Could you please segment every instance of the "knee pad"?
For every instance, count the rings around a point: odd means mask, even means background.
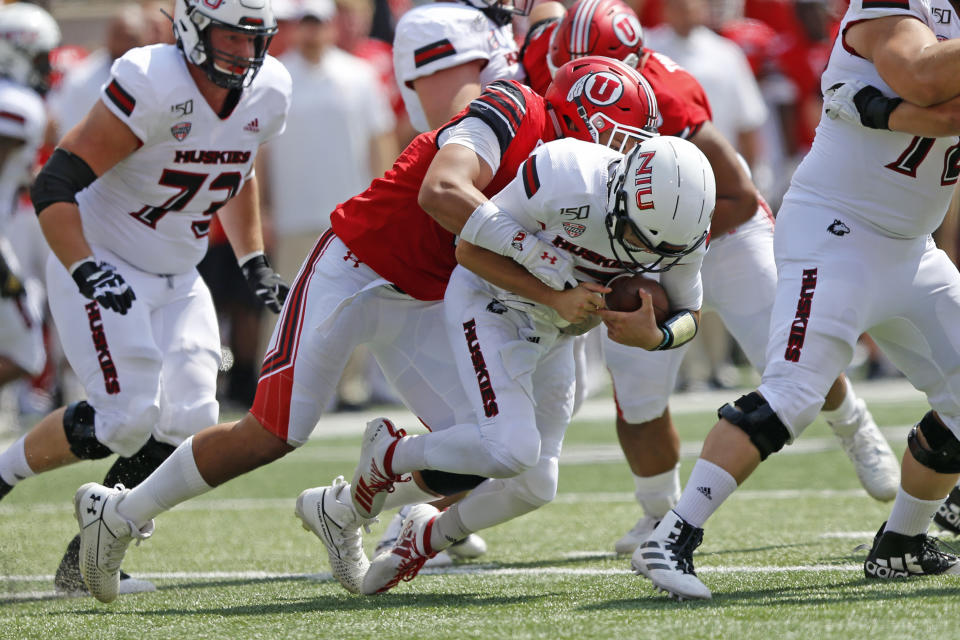
[[[761,460],[765,460],[770,454],[780,450],[790,438],[790,433],[764,398],[758,392],[753,392],[738,399],[734,405],[728,404],[723,405],[718,411],[718,417],[724,419],[738,427],[746,433],[754,445],[759,451]]]
[[[128,488],[133,488],[144,480],[175,450],[175,446],[157,441],[151,436],[145,445],[131,457],[119,457],[111,467],[104,478],[103,485],[110,487],[121,484]]]
[[[420,475],[427,489],[434,493],[445,496],[450,496],[474,489],[488,478],[481,476],[452,473],[443,471],[433,470],[421,470]]]
[[[113,454],[112,450],[97,440],[94,427],[95,417],[95,409],[85,401],[79,401],[68,406],[64,414],[63,423],[66,438],[71,452],[80,459],[94,460],[104,458]]]
[[[910,432],[908,436],[908,447],[914,458],[922,465],[938,473],[949,474],[960,473],[960,442],[949,429],[943,426],[930,410]],[[918,431],[922,432],[927,444],[921,443],[917,435]]]
[[[557,458],[541,458],[538,464],[524,473],[508,481],[514,494],[522,501],[535,507],[539,507],[547,504],[555,498],[558,484],[558,463]]]

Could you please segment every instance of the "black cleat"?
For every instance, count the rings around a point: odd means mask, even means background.
[[[960,536],[960,487],[954,487],[946,499],[940,506],[933,520],[936,525],[946,532],[956,536]]]
[[[0,477],[0,501],[12,490],[13,486],[7,483]]]
[[[864,564],[865,577],[869,579],[889,579],[928,575],[951,574],[960,574],[960,558],[940,550],[937,538],[922,534],[911,536],[883,530],[885,523],[874,538],[874,542]]]

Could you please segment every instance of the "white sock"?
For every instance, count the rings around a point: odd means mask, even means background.
[[[661,520],[677,503],[681,494],[681,489],[679,475],[679,462],[674,468],[666,472],[652,476],[644,477],[634,475],[635,495],[637,501],[643,509],[645,515]]]
[[[118,512],[141,528],[157,515],[186,500],[210,491],[212,487],[208,485],[199,472],[193,453],[192,436],[186,440],[147,478],[127,494],[118,506]]]
[[[845,380],[846,394],[840,406],[836,409],[828,411],[823,409],[820,413],[839,437],[849,437],[858,429],[862,418],[861,406],[849,380]]]
[[[914,497],[904,491],[902,487],[898,490],[891,513],[884,530],[911,536],[917,535],[926,532],[943,499],[935,500],[922,500]]]
[[[459,513],[459,503],[453,505],[441,514],[434,522],[431,534],[430,544],[434,551],[440,551],[465,538],[473,532],[465,526]]]
[[[432,493],[424,490],[417,485],[412,478],[406,482],[394,483],[394,491],[388,493],[383,506],[384,511],[402,506],[434,501],[439,498]],[[404,474],[405,477],[410,477],[409,474]]]
[[[35,473],[29,466],[26,459],[24,444],[25,436],[22,436],[11,446],[0,455],[0,479],[12,487],[22,480],[35,475]]]
[[[698,459],[686,486],[674,510],[681,518],[694,527],[702,527],[705,522],[736,489],[738,484],[731,474],[719,466],[703,459]]]

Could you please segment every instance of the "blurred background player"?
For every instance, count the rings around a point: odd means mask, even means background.
[[[523,79],[524,73],[518,61],[518,52],[511,22],[514,15],[527,15],[533,0],[462,0],[462,2],[436,2],[420,5],[405,13],[397,24],[393,47],[395,73],[411,123],[419,131],[427,131],[441,126],[479,95],[484,86],[496,80]]]
[[[706,154],[717,177],[717,207],[711,227],[711,244],[702,271],[705,305],[715,308],[756,369],[762,370],[765,359],[766,335],[776,287],[776,270],[773,258],[773,216],[759,197],[734,149],[713,124],[710,103],[696,79],[665,55],[647,48],[634,12],[619,0],[583,0],[564,13],[558,3],[545,3],[535,8],[531,16],[535,20],[522,55],[533,86],[543,86],[551,69],[594,51],[604,51],[617,58],[634,60],[656,94],[661,114],[660,133],[688,138]],[[663,354],[642,353],[604,338],[604,356],[614,382],[618,437],[634,477],[636,497],[645,514],[614,546],[619,553],[631,553],[680,497],[679,463],[680,442],[666,403],[675,383],[684,350]],[[896,459],[865,406],[841,374],[828,394],[824,415],[842,443],[868,493],[881,501],[895,497],[898,476]]]
[[[49,88],[50,52],[60,42],[60,31],[55,21],[46,11],[34,5],[18,4],[0,7],[0,387],[20,378],[39,375],[43,370],[46,358],[42,328],[42,292],[33,287],[24,272],[9,240],[12,218],[21,191],[32,183],[31,172],[35,156],[44,138],[47,117],[41,95]],[[17,480],[8,473],[5,477],[0,471],[0,482],[12,483]]]
[[[0,456],[0,494],[7,494],[19,480],[81,460],[119,456],[104,480],[108,484],[136,485],[169,455],[180,441],[218,418],[215,388],[219,356],[219,338],[211,296],[194,267],[205,251],[210,218],[218,210],[250,287],[266,305],[278,313],[287,288],[263,258],[253,161],[260,143],[282,131],[290,93],[289,74],[265,53],[275,25],[267,2],[254,9],[235,0],[225,0],[214,9],[196,0],[178,0],[174,16],[179,45],[159,45],[131,50],[116,61],[99,100],[81,122],[65,136],[38,177],[30,193],[52,253],[46,267],[50,306],[67,357],[87,391],[87,398],[51,413]],[[78,538],[73,539],[54,580],[59,591],[79,592],[77,568]],[[142,590],[153,586],[127,582],[126,589]],[[222,135],[230,138],[230,151],[223,150]]]

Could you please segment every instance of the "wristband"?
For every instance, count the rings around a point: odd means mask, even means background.
[[[95,262],[95,257],[92,255],[86,257],[71,264],[68,268],[68,273],[72,276],[77,269],[84,263],[89,262]]]
[[[241,267],[245,264],[250,260],[258,256],[264,255],[264,251],[260,250],[257,250],[240,257],[237,260],[239,266]]]
[[[656,350],[667,350],[679,347],[693,339],[697,333],[698,325],[695,316],[688,310],[684,310],[665,321],[660,327],[665,336]]]
[[[507,257],[514,257],[518,250],[511,245],[520,232],[526,233],[521,226],[504,214],[500,210],[492,201],[488,200],[477,207],[467,220],[460,232],[459,236],[467,242]]]

